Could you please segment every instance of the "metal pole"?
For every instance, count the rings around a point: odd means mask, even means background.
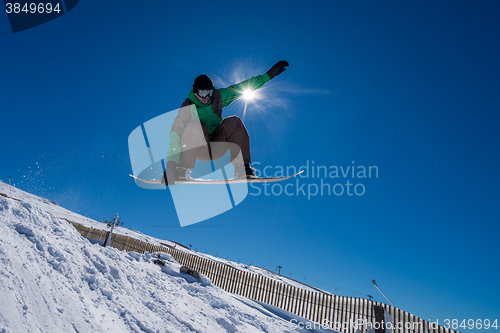
[[[386,296],[380,289],[377,285],[375,280],[372,280],[373,284],[386,299],[393,307],[395,307],[394,305]]]
[[[12,193],[11,192],[12,192],[11,177],[10,175],[9,178],[9,185],[11,186],[10,188],[10,196],[12,199]]]
[[[110,232],[107,239],[105,244],[104,245],[105,248],[107,245],[110,245],[112,234],[113,230],[117,220],[119,217],[118,213],[117,213],[113,221]]]

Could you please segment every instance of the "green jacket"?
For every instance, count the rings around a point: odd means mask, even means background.
[[[270,80],[269,75],[266,73],[262,75],[255,76],[240,83],[224,88],[214,90],[211,100],[206,104],[202,104],[195,96],[192,89],[187,98],[181,106],[172,126],[169,139],[169,149],[167,153],[167,157],[168,161],[173,161],[178,162],[181,150],[180,143],[185,127],[190,121],[199,119],[207,128],[209,136],[215,131],[222,121],[222,109],[243,96],[244,91],[248,89],[253,90],[259,89]]]

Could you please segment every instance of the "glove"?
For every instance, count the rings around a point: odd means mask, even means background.
[[[174,185],[177,180],[178,180],[177,165],[178,163],[174,161],[168,161],[162,178],[161,183],[167,185]]]
[[[283,60],[278,62],[266,73],[269,75],[270,79],[272,79],[276,76],[282,73],[286,69],[285,67],[289,66],[289,63],[287,61],[283,61]]]

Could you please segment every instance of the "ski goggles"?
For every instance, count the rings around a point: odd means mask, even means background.
[[[202,98],[211,97],[213,92],[213,89],[208,89],[210,90],[204,89],[199,89],[197,92],[198,96],[200,96]]]

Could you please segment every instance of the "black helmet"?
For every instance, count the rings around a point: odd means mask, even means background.
[[[196,92],[201,89],[208,89],[206,90],[214,89],[213,83],[209,76],[205,75],[207,74],[202,74],[195,79],[193,86],[193,91]]]

